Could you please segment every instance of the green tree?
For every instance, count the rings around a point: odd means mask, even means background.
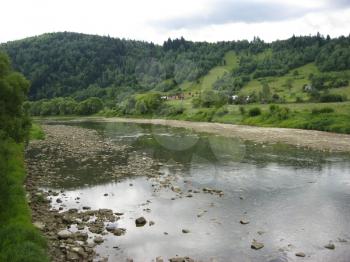
[[[15,141],[19,142],[24,141],[27,137],[30,124],[29,118],[24,111],[22,106],[26,98],[29,88],[29,82],[20,74],[12,71],[8,57],[4,54],[0,52],[0,135],[13,138]]]
[[[98,112],[103,109],[103,103],[100,98],[92,97],[83,101],[78,104],[76,109],[76,113],[82,115],[89,115],[94,114]]]

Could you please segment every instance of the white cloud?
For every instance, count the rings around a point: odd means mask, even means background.
[[[170,0],[131,0],[125,1],[113,0],[2,0],[0,5],[2,12],[0,19],[0,42],[18,39],[47,32],[70,31],[150,41],[161,43],[169,37],[178,37],[183,36],[187,39],[212,41],[242,39],[251,39],[257,35],[268,41],[290,37],[293,34],[299,35],[314,34],[318,31],[333,36],[348,35],[350,26],[350,6],[347,0],[311,0],[307,1],[285,0],[197,0]],[[249,6],[259,6],[264,12],[257,11],[250,13],[238,15],[234,13],[237,8],[232,8],[232,14],[239,18],[233,19],[229,10],[224,12],[219,8],[234,7],[237,3],[243,6],[241,10],[249,10]],[[270,12],[268,7],[274,6],[285,7],[284,13],[291,17],[283,17],[275,11]],[[179,23],[179,27],[163,26],[168,22]],[[196,19],[197,24],[191,23],[191,19]],[[220,11],[226,17],[220,18]],[[187,20],[189,25],[180,21]]]

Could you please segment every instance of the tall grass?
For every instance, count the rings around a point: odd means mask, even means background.
[[[30,140],[43,140],[45,138],[45,134],[40,125],[36,123],[32,123],[32,124],[29,134]]]
[[[0,168],[1,172],[0,177],[0,261],[23,262],[41,262],[48,261],[46,253],[46,244],[45,240],[41,235],[34,227],[31,222],[31,213],[26,201],[25,192],[23,185],[25,180],[25,174],[23,154],[24,146],[16,143],[10,139],[2,137],[0,140]]]

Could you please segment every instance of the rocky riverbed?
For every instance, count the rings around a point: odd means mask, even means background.
[[[58,125],[43,125],[46,136],[45,140],[31,142],[26,151],[26,162],[28,174],[26,185],[28,200],[32,209],[34,225],[43,232],[49,243],[49,250],[52,261],[91,261],[98,256],[93,248],[103,242],[103,235],[108,233],[117,236],[125,234],[125,230],[121,228],[116,228],[113,223],[118,220],[122,213],[114,213],[109,209],[90,210],[90,207],[84,206],[80,209],[74,209],[64,210],[65,206],[62,200],[65,196],[65,192],[61,190],[54,191],[50,190],[44,191],[39,188],[44,184],[54,186],[59,181],[73,178],[62,175],[62,169],[81,169],[83,174],[87,168],[100,171],[95,175],[104,176],[117,180],[127,176],[155,176],[154,164],[151,158],[133,152],[126,146],[119,146],[107,139],[102,139],[96,131],[77,127]],[[58,209],[51,209],[51,201],[61,204]],[[123,164],[123,159],[128,160]],[[101,261],[106,260],[101,257]]]
[[[42,185],[55,187],[58,183],[68,179],[72,181],[74,177],[68,175],[70,170],[80,170],[82,175],[88,170],[94,172],[96,176],[105,177],[108,181],[113,180],[117,181],[130,176],[145,176],[152,179],[154,193],[162,188],[170,188],[176,195],[173,199],[185,196],[192,197],[191,192],[187,194],[175,185],[176,177],[160,175],[159,168],[163,164],[155,162],[145,154],[133,151],[127,146],[118,145],[110,140],[102,137],[94,130],[64,125],[42,125],[46,136],[44,140],[31,141],[26,150],[26,164],[28,174],[26,182],[27,197],[32,211],[33,224],[42,231],[48,242],[48,248],[51,260],[55,262],[68,261],[108,261],[107,257],[100,256],[95,250],[96,246],[103,244],[106,235],[112,235],[117,238],[127,233],[125,228],[118,228],[116,223],[124,214],[120,212],[114,212],[110,209],[101,209],[93,210],[88,206],[82,206],[78,208],[68,208],[63,201],[67,198],[65,190],[43,190]],[[144,217],[140,217],[135,220],[135,227],[154,226],[154,221],[147,221]],[[195,260],[188,257],[173,257],[170,261],[178,262],[186,261],[190,262]],[[202,192],[222,195],[223,191],[205,188]],[[160,257],[156,257],[155,261],[160,262],[165,261]],[[81,198],[77,197],[74,202],[79,203]],[[126,260],[130,262],[134,260],[130,258]],[[108,198],[108,192],[103,195]],[[76,184],[80,184],[79,177]],[[151,209],[145,209],[147,213]],[[195,194],[200,192],[196,189]]]

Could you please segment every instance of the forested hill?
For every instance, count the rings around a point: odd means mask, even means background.
[[[342,37],[333,39],[319,35],[299,37],[294,36],[287,40],[265,43],[258,38],[250,42],[246,41],[237,41],[212,43],[187,41],[183,39],[167,40],[162,46],[151,43],[75,33],[64,32],[46,34],[0,45],[0,49],[8,53],[15,69],[23,73],[31,82],[30,98],[34,100],[45,98],[65,96],[72,96],[79,101],[91,96],[99,96],[100,90],[108,90],[110,96],[119,100],[131,94],[150,90],[161,91],[170,91],[186,81],[197,81],[202,76],[208,73],[210,69],[218,65],[225,65],[224,54],[231,50],[237,54],[238,60],[238,65],[234,70],[217,81],[218,90],[227,90],[231,93],[243,86],[245,81],[255,78],[270,76],[280,76],[297,67],[313,62],[321,72],[330,71],[337,71],[350,69],[350,37]]]
[[[24,74],[32,83],[30,94],[30,99],[50,98],[60,96],[66,96],[90,86],[107,87],[111,86],[122,87],[139,91],[151,89],[165,79],[174,78],[178,81],[193,80],[206,73],[209,69],[218,64],[228,48],[227,44],[194,43],[180,39],[168,42],[164,47],[150,43],[75,33],[64,32],[46,34],[17,41],[9,42],[0,46],[11,58],[14,68]]]

